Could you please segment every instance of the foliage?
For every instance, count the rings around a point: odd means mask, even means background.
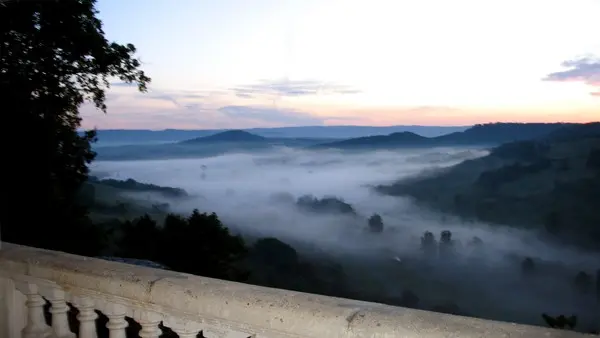
[[[587,159],[586,164],[588,168],[598,170],[600,173],[600,148],[596,148],[596,149],[591,150],[589,154]]]
[[[125,222],[122,227],[122,235],[119,240],[118,249],[118,255],[125,257],[150,260],[164,265],[174,270],[208,277],[232,280],[244,280],[248,277],[246,272],[239,268],[236,264],[242,260],[247,253],[247,249],[242,238],[229,232],[228,228],[223,225],[216,214],[207,214],[194,210],[192,214],[186,218],[172,214],[166,216],[163,227],[158,226],[155,221],[146,215],[131,222]]]
[[[437,242],[433,233],[427,230],[421,238],[421,249],[425,254],[428,257],[434,257],[437,253]]]
[[[407,195],[415,198],[417,202],[444,212],[453,213],[465,219],[477,219],[495,224],[536,229],[539,234],[555,242],[596,250],[600,241],[600,214],[595,211],[600,202],[600,172],[597,168],[598,150],[600,146],[600,123],[566,126],[567,132],[553,133],[559,135],[525,142],[509,143],[495,148],[488,156],[466,161],[433,174],[420,176],[378,188],[380,192],[392,195]]]
[[[162,229],[158,227],[155,221],[147,215],[141,217],[132,221],[126,221],[120,225],[120,229],[122,236],[117,246],[118,250],[116,255],[123,257],[141,259],[145,259],[158,262],[161,261],[161,254],[169,255],[171,252],[163,252],[159,246],[160,240],[162,236]]]
[[[532,274],[535,270],[535,264],[532,258],[528,257],[524,258],[521,264],[521,270],[523,274],[524,275],[528,275]]]
[[[593,281],[593,277],[589,274],[584,271],[580,271],[576,276],[574,279],[574,285],[577,291],[583,294],[585,294],[589,293],[592,289]]]
[[[140,61],[134,58],[135,48],[132,44],[123,45],[109,42],[104,35],[101,22],[98,18],[94,0],[71,1],[7,1],[0,10],[0,90],[3,94],[3,105],[12,109],[1,116],[2,135],[8,135],[9,128],[27,128],[29,141],[9,142],[8,138],[2,140],[4,156],[10,160],[2,179],[3,202],[0,207],[3,239],[18,243],[84,254],[99,246],[95,239],[93,227],[87,225],[86,209],[77,203],[77,193],[88,175],[88,164],[95,158],[90,143],[95,141],[95,131],[90,131],[80,135],[77,131],[81,122],[79,108],[88,100],[102,111],[106,111],[105,92],[113,78],[136,84],[143,92],[150,79],[139,69]],[[28,214],[28,222],[22,222],[22,213],[33,205],[37,212]],[[13,182],[25,182],[24,186]]]
[[[351,205],[345,202],[341,199],[336,197],[328,196],[324,197],[320,199],[314,196],[310,195],[304,195],[297,199],[296,204],[300,209],[313,212],[320,213],[336,213],[345,214],[356,215],[356,212]]]
[[[375,213],[368,220],[368,226],[370,231],[376,233],[380,233],[382,232],[384,228],[384,224],[383,223],[382,218],[379,214]]]
[[[404,290],[401,296],[401,301],[400,301],[402,305],[403,306],[411,308],[418,308],[420,300],[420,298],[413,292],[409,290]]]
[[[289,245],[273,237],[258,239],[252,249],[252,258],[271,266],[278,270],[291,270],[299,264],[299,259],[297,251]]]
[[[492,154],[497,157],[509,159],[530,160],[537,158],[543,155],[550,148],[545,144],[541,144],[538,142],[532,141],[528,141],[514,142],[503,144],[493,149]]]
[[[440,235],[439,249],[438,251],[440,256],[444,257],[448,257],[452,255],[454,252],[454,242],[452,238],[452,232],[448,230],[443,230]]]
[[[559,329],[569,329],[573,330],[577,324],[577,316],[574,315],[567,317],[563,315],[560,315],[556,317],[548,316],[550,315],[543,313],[542,317],[549,327]]]
[[[91,176],[88,181],[112,187],[119,189],[137,192],[156,192],[161,194],[167,197],[186,197],[187,195],[186,191],[180,188],[166,187],[160,186],[153,184],[139,182],[135,180],[130,178],[126,180],[108,179],[99,179],[95,177]]]
[[[345,275],[341,266],[335,263],[329,262],[325,257],[321,257],[317,260],[311,260],[301,256],[292,246],[276,238],[269,237],[258,239],[250,249],[246,265],[251,272],[248,282],[254,284],[291,290],[336,296],[349,296],[345,289]]]

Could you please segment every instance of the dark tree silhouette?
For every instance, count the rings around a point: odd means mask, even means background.
[[[546,216],[544,221],[544,225],[545,229],[549,234],[553,235],[557,235],[560,233],[561,229],[561,223],[560,216],[557,211],[553,211]]]
[[[402,306],[412,308],[417,308],[419,305],[420,300],[418,296],[413,292],[410,290],[406,290],[402,292],[400,303]]]
[[[6,1],[0,9],[0,88],[4,107],[11,107],[1,116],[2,151],[5,162],[3,166],[6,171],[2,176],[2,200],[0,204],[3,239],[23,244],[84,254],[95,254],[99,247],[98,237],[86,216],[86,209],[77,202],[77,194],[88,175],[88,165],[95,157],[90,145],[95,139],[95,132],[78,133],[81,121],[79,109],[84,102],[91,101],[96,107],[105,112],[105,91],[109,86],[109,81],[118,80],[129,83],[136,83],[142,92],[150,80],[139,68],[141,62],[134,57],[135,48],[132,44],[122,45],[107,41],[95,8],[95,0],[53,1]],[[12,139],[10,131],[16,129],[23,131],[19,139]],[[36,211],[27,213],[32,207]],[[25,212],[27,221],[23,222]]]
[[[576,290],[580,293],[585,294],[589,293],[592,289],[593,283],[592,276],[584,271],[580,271],[575,277],[573,283],[574,281],[574,286]]]
[[[239,281],[245,280],[248,276],[246,271],[240,266],[247,253],[247,249],[241,237],[231,234],[215,214],[201,213],[196,210],[187,218],[172,214],[167,214],[163,226],[159,226],[148,214],[132,221],[127,221],[119,225],[121,236],[117,236],[117,247],[116,254],[121,257],[153,261],[176,271],[216,278]]]
[[[529,257],[527,257],[522,261],[521,266],[521,270],[524,275],[528,275],[532,274],[535,270],[535,265],[533,259]]]
[[[421,238],[421,249],[426,256],[426,257],[430,258],[434,257],[437,252],[437,243],[435,237],[435,236],[432,232],[428,231],[427,230]]]
[[[586,164],[588,168],[597,170],[600,169],[600,148],[596,148],[596,149],[591,150],[589,154],[587,159]]]
[[[445,230],[441,232],[440,239],[440,243],[442,243],[446,244],[451,243],[452,239],[452,235],[451,231],[447,230]]]
[[[440,235],[439,250],[439,255],[443,257],[448,257],[452,255],[454,250],[453,251],[454,242],[452,239],[452,235],[451,231],[447,230],[443,230]]]
[[[320,199],[312,195],[303,195],[296,200],[296,205],[302,210],[318,213],[332,213],[343,214],[356,215],[356,212],[351,205],[345,202],[340,198],[333,196],[326,196]]]
[[[255,243],[251,251],[251,257],[256,261],[270,266],[277,270],[285,272],[291,269],[295,269],[299,263],[298,253],[294,248],[278,239],[272,237],[260,239]]]
[[[166,217],[159,243],[161,253],[158,262],[175,270],[208,277],[241,281],[245,280],[248,276],[246,272],[237,265],[247,254],[247,249],[241,237],[230,233],[228,228],[223,225],[215,213],[207,214],[194,210],[191,216],[185,218],[171,214]]]
[[[368,220],[368,226],[370,231],[376,233],[380,233],[382,232],[384,228],[384,224],[383,223],[382,218],[379,214],[375,213]]]
[[[568,329],[572,330],[576,327],[577,323],[577,316],[574,315],[567,317],[563,315],[560,315],[556,317],[552,317],[544,313],[543,312],[542,317],[549,327],[559,329]]]
[[[164,253],[159,247],[159,241],[161,237],[161,230],[150,216],[146,215],[132,221],[125,221],[120,227],[123,234],[117,244],[117,254],[121,257],[143,259],[154,261],[160,261],[160,255]]]

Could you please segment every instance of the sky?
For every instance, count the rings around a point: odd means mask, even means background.
[[[600,0],[218,0],[98,0],[97,7],[108,40],[136,45],[144,71],[153,79],[147,94],[137,93],[135,87],[115,81],[108,93],[108,113],[104,114],[89,105],[82,107],[83,127],[105,129],[186,129],[239,128],[320,125],[466,125],[489,122],[550,122],[555,121],[588,122],[600,119]]]

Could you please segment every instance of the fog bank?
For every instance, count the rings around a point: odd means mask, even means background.
[[[385,196],[375,193],[371,186],[389,183],[406,177],[456,164],[462,161],[486,155],[488,151],[446,148],[358,153],[344,153],[333,151],[308,152],[283,148],[266,154],[229,154],[210,158],[146,161],[94,162],[92,171],[118,179],[132,178],[138,181],[185,189],[192,197],[182,202],[167,201],[174,212],[187,213],[196,208],[203,212],[216,212],[223,222],[235,231],[256,236],[273,236],[292,244],[298,243],[311,255],[326,254],[341,260],[350,280],[360,286],[364,277],[366,292],[374,290],[396,297],[406,290],[416,293],[425,305],[455,303],[466,313],[478,316],[531,323],[542,325],[540,314],[565,315],[578,314],[586,325],[591,325],[594,311],[599,310],[592,299],[587,301],[564,289],[580,269],[591,273],[600,267],[600,258],[571,249],[559,248],[543,242],[532,233],[523,230],[463,220],[419,207],[411,199]],[[342,199],[353,207],[358,215],[312,213],[298,208],[295,202],[302,195],[334,196]],[[457,253],[453,260],[424,259],[421,247],[421,237],[425,231],[431,231],[438,241],[442,230],[451,230]],[[543,270],[545,262],[549,264],[542,281],[531,279],[524,281],[520,271],[523,257],[533,257]],[[370,233],[366,231],[368,217],[375,213],[381,215],[384,225],[383,233]],[[469,244],[476,237],[482,240],[485,249],[479,249]],[[159,198],[140,194],[139,198]]]

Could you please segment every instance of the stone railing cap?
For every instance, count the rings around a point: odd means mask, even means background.
[[[414,337],[427,338],[458,337],[465,338],[484,337],[563,338],[588,336],[583,334],[540,327],[477,319],[359,301],[256,286],[144,267],[5,243],[0,253],[0,273],[16,276],[26,276],[51,281],[68,291],[114,296],[115,301],[141,305],[160,313],[204,323],[226,323],[233,327],[241,327],[250,332],[263,333],[273,337]]]

